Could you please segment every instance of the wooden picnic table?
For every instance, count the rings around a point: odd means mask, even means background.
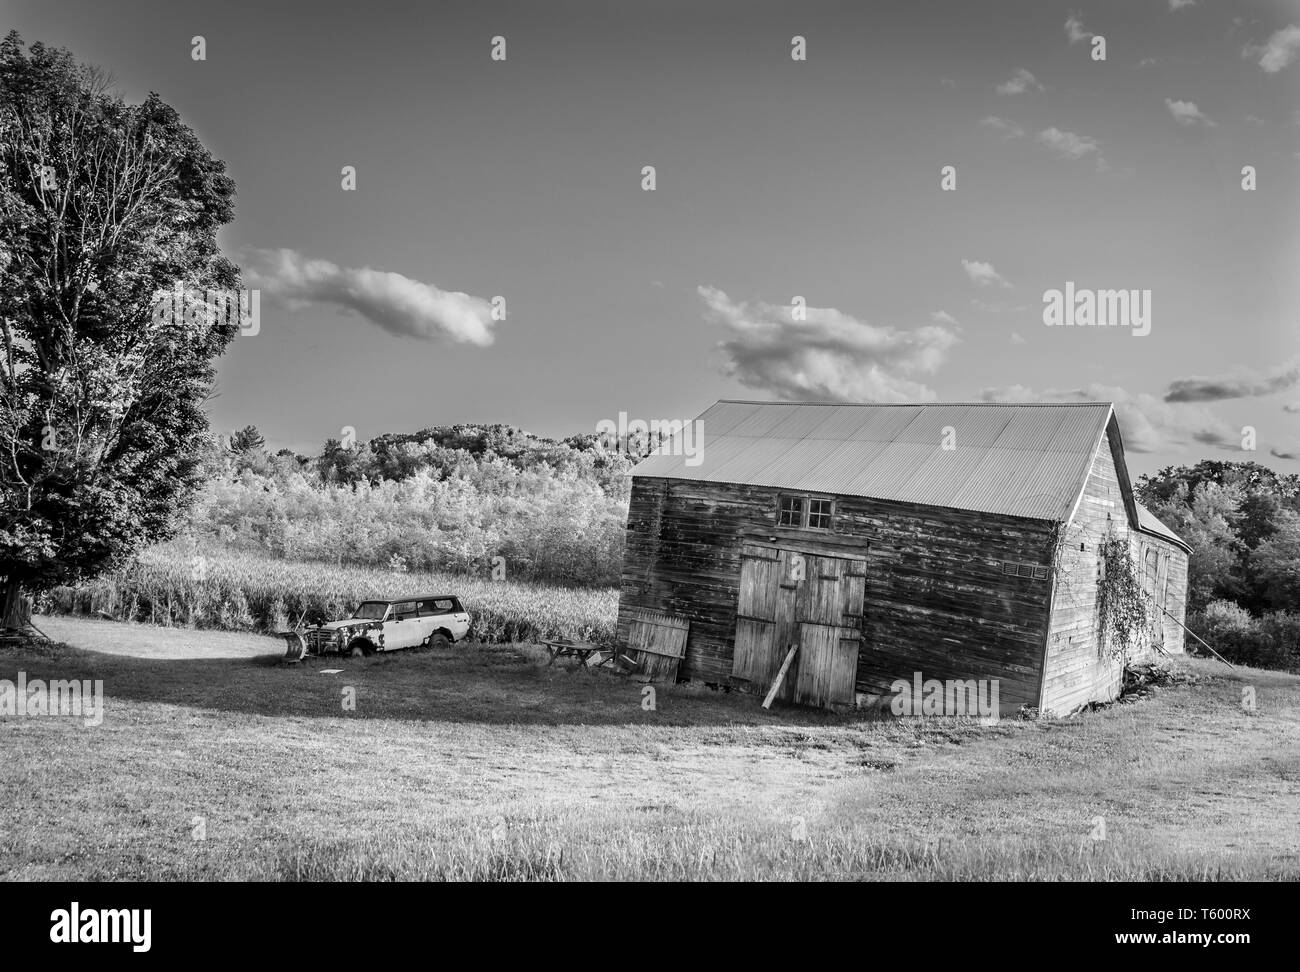
[[[552,666],[558,657],[573,657],[578,659],[581,667],[588,667],[588,663],[592,656],[605,650],[599,645],[587,642],[576,642],[560,639],[562,640],[544,640],[540,642],[547,650],[550,657],[547,668]],[[613,659],[614,655],[611,651],[608,656],[602,659],[593,668],[599,668]]]

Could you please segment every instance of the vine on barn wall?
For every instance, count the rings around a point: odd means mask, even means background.
[[[1140,632],[1144,631],[1147,620],[1145,599],[1139,575],[1126,540],[1112,535],[1102,541],[1099,551],[1103,573],[1098,582],[1098,609],[1101,634],[1099,648],[1103,656],[1126,662]]]

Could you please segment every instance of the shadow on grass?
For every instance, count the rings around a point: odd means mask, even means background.
[[[103,679],[107,722],[115,698],[252,715],[428,721],[498,725],[624,725],[689,726],[840,725],[867,721],[873,717],[860,712],[839,713],[779,704],[764,711],[757,696],[690,685],[643,684],[609,670],[588,670],[563,661],[548,667],[543,649],[525,645],[461,643],[444,652],[408,650],[362,658],[324,657],[286,665],[277,654],[213,658],[142,658],[63,645],[28,644],[0,652],[0,678],[14,679],[20,670],[30,679]],[[355,711],[343,710],[344,689],[354,689]]]

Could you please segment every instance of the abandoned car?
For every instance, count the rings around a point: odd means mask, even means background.
[[[368,600],[361,603],[350,618],[317,625],[303,632],[306,654],[340,653],[355,656],[368,656],[375,652],[419,647],[446,648],[465,637],[470,629],[470,619],[457,596],[451,595],[420,595],[388,600]]]

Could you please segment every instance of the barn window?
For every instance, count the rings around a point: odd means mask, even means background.
[[[808,524],[809,528],[827,529],[831,528],[832,510],[832,501],[820,499],[810,499],[809,503]]]
[[[777,523],[781,526],[802,527],[825,530],[831,529],[833,524],[834,505],[833,500],[816,498],[801,495],[779,494]]]
[[[801,526],[803,522],[803,497],[783,495],[780,498],[780,508],[778,524],[785,526]]]

